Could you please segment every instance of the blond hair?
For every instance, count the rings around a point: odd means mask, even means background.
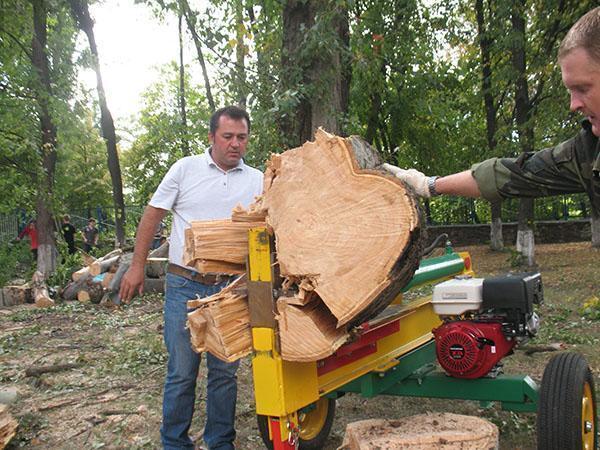
[[[600,7],[596,7],[585,14],[575,23],[567,33],[560,45],[558,53],[558,59],[561,59],[576,48],[581,48],[587,51],[590,56],[596,63],[600,64]]]

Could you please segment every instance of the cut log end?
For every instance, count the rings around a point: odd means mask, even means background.
[[[346,432],[342,445],[338,450],[370,450],[374,448],[424,450],[496,450],[499,445],[499,431],[495,425],[482,418],[448,413],[434,413],[406,417],[396,420],[373,419],[354,422],[347,425]]]

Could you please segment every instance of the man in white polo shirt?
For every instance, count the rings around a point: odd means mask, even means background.
[[[191,349],[189,330],[185,329],[187,316],[187,301],[193,298],[209,296],[221,290],[229,281],[228,277],[199,273],[192,267],[186,267],[182,261],[184,246],[184,231],[192,220],[209,220],[229,218],[234,207],[239,203],[246,207],[262,192],[263,173],[244,164],[243,157],[246,151],[250,128],[250,121],[247,112],[235,106],[228,106],[215,112],[211,118],[209,135],[210,149],[203,154],[182,158],[172,166],[160,184],[145,210],[137,230],[133,261],[121,284],[120,297],[127,302],[137,292],[142,293],[145,261],[157,226],[169,211],[174,214],[170,240],[164,311],[164,337],[169,356],[163,401],[163,421],[161,429],[161,441],[165,449],[193,449],[194,445],[188,434],[194,410],[196,380],[198,375],[200,356]],[[203,439],[210,449],[233,449],[235,435],[234,425],[237,389],[236,371],[240,362],[226,363],[207,353],[207,391],[206,410],[207,416]]]

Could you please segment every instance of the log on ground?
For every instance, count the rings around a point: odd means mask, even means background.
[[[2,301],[0,304],[0,306],[10,306],[27,303],[33,303],[33,298],[32,289],[28,283],[21,285],[7,285],[2,288]]]
[[[33,274],[31,283],[34,301],[35,305],[42,308],[49,307],[54,305],[54,300],[51,299],[46,284],[44,275],[41,272],[37,271]]]
[[[373,419],[354,422],[347,425],[345,437],[340,450],[369,450],[377,448],[384,449],[439,450],[490,450],[497,449],[499,444],[499,431],[495,425],[484,419],[476,417],[446,413],[434,413],[406,417],[395,420]]]
[[[15,435],[18,427],[18,423],[11,415],[8,410],[8,406],[0,403],[0,449],[4,449]]]

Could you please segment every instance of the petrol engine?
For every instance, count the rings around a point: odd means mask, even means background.
[[[484,279],[480,278],[460,277],[435,285],[432,303],[435,311],[442,319],[444,323],[432,331],[435,337],[437,358],[440,365],[450,376],[470,379],[497,375],[501,369],[501,359],[512,353],[514,347],[525,342],[536,334],[539,326],[539,320],[533,305],[543,303],[543,291],[540,273],[522,273]]]

